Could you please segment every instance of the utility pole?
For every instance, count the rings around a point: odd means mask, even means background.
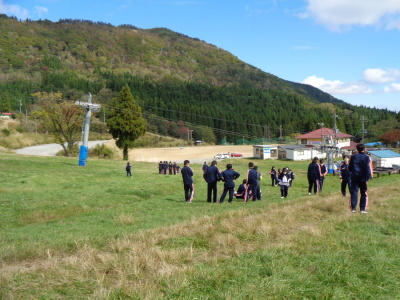
[[[279,139],[282,140],[282,125],[280,125],[280,135]]]
[[[20,104],[19,111],[20,115],[22,112],[22,100],[19,100]]]
[[[84,119],[83,139],[82,144],[80,148],[79,162],[78,165],[81,166],[86,166],[86,163],[88,151],[88,143],[89,131],[91,115],[92,111],[99,111],[102,105],[98,104],[93,104],[91,101],[91,93],[89,93],[88,96],[88,102],[86,102],[76,101],[75,104],[85,109],[86,111]]]
[[[27,123],[27,119],[28,113],[27,115],[27,110],[26,108],[25,119],[26,124]]]
[[[362,137],[361,142],[365,141],[364,140],[364,134],[368,133],[367,132],[367,130],[365,130],[365,122],[368,120],[364,117],[366,116],[362,116],[362,118],[360,119],[362,122]]]
[[[323,129],[324,123],[318,123],[318,124],[321,128],[321,146],[322,146],[324,141],[323,136]]]

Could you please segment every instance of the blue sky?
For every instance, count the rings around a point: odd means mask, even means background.
[[[351,104],[383,108],[400,111],[400,0],[241,0],[106,0],[89,1],[79,0],[0,0],[0,13],[16,16],[21,19],[46,19],[57,21],[61,18],[83,19],[110,23],[114,25],[129,24],[145,29],[157,27],[164,27],[206,41],[230,52],[240,59],[265,71],[287,80],[311,84]]]

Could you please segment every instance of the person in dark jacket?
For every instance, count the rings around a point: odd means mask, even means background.
[[[348,155],[344,156],[344,162],[342,162],[339,168],[340,172],[341,191],[344,198],[346,195],[346,187],[348,187],[349,193],[351,196],[351,183],[350,178],[351,174],[349,170],[348,169],[350,159]]]
[[[253,168],[257,173],[257,181],[256,194],[256,198],[257,200],[261,200],[261,189],[260,182],[262,179],[262,175],[258,170],[258,166],[254,166]]]
[[[221,179],[224,183],[224,189],[222,195],[221,195],[219,203],[223,203],[227,193],[229,192],[229,198],[228,203],[232,203],[233,199],[235,184],[234,180],[235,181],[238,177],[239,179],[240,174],[232,169],[232,164],[227,164],[226,168],[228,168],[226,170],[221,173]]]
[[[321,171],[320,166],[318,163],[318,157],[314,157],[313,161],[309,164],[308,169],[307,175],[309,183],[308,194],[311,195],[312,187],[314,190],[314,194],[318,194],[319,190],[319,184],[321,177]]]
[[[373,178],[373,170],[372,161],[370,157],[365,152],[365,144],[359,144],[356,146],[358,153],[351,156],[349,165],[348,169],[351,173],[350,179],[351,181],[351,192],[350,209],[355,214],[358,200],[358,193],[360,189],[360,213],[367,213],[368,204],[369,200],[367,190],[368,192],[367,181]]]
[[[207,169],[208,167],[207,162],[204,162],[203,166],[202,167],[203,175],[204,173]]]
[[[289,187],[292,187],[293,182],[295,178],[295,174],[294,173],[291,169],[287,167],[287,173],[289,176],[291,180],[290,179],[290,183]]]
[[[172,175],[173,173],[173,165],[171,161],[170,161],[168,165],[169,175]]]
[[[252,192],[251,193],[252,195],[251,196],[253,201],[256,201],[257,187],[257,171],[253,169],[254,165],[252,162],[249,162],[248,167],[249,165],[249,171],[248,169],[247,175],[248,193]],[[247,194],[245,198],[246,203],[248,200]]]
[[[163,174],[166,175],[167,175],[168,166],[168,162],[166,161],[164,161],[163,164]]]
[[[203,175],[204,178],[207,183],[207,202],[217,202],[217,185],[218,181],[220,181],[221,174],[218,168],[217,167],[217,161],[214,160],[207,168]]]
[[[292,180],[287,168],[284,168],[278,179],[280,187],[281,193],[281,198],[285,198],[288,196],[288,192],[290,185],[291,180]]]
[[[194,193],[194,185],[192,177],[193,177],[193,172],[190,167],[190,163],[189,159],[184,161],[184,166],[181,170],[182,177],[184,186],[184,190],[185,200],[187,203],[191,203],[193,199]]]
[[[163,163],[164,162],[160,161],[159,166],[159,174],[162,174],[163,172]]]
[[[241,185],[240,184],[236,193],[235,192],[235,197],[238,199],[245,199],[245,197],[247,194],[247,179],[243,179],[243,181]],[[243,202],[246,202],[247,198],[246,200]]]
[[[126,168],[127,176],[128,177],[132,177],[131,167],[130,162],[127,162]]]
[[[275,166],[274,166],[270,169],[272,170],[268,173],[271,175],[271,182],[273,187],[277,185],[278,183],[277,176],[277,172],[275,168]]]
[[[324,182],[325,178],[325,177],[328,173],[328,171],[327,167],[324,163],[324,160],[322,159],[320,159],[320,163],[321,175],[320,183],[319,188],[320,186],[320,192],[322,192]]]

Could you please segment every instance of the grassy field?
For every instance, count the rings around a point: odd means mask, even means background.
[[[89,160],[87,167],[77,167],[77,159],[61,158],[22,157],[10,154],[0,154],[0,299],[400,299],[400,234],[399,175],[383,176],[370,182],[371,205],[369,215],[351,214],[348,208],[348,199],[340,196],[338,177],[328,176],[322,195],[308,197],[305,173],[308,162],[255,161],[264,177],[262,182],[263,200],[244,204],[237,200],[233,203],[215,204],[206,203],[206,186],[202,178],[200,165],[194,165],[196,192],[193,204],[184,203],[181,176],[158,175],[158,165],[148,163],[133,163],[133,178],[127,178],[124,171],[125,161]],[[296,172],[296,179],[287,199],[281,199],[278,188],[271,187],[268,172],[273,164],[278,168],[288,166]],[[234,159],[219,163],[220,170],[229,161],[244,178],[248,159]]]

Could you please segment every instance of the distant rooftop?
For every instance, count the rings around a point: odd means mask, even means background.
[[[369,151],[369,153],[376,156],[380,158],[395,158],[400,157],[400,154],[391,150],[375,150],[373,151]]]
[[[308,133],[296,137],[296,139],[321,139],[323,135],[324,136],[335,136],[335,134],[334,130],[329,128],[323,127],[322,129],[318,129]],[[337,138],[350,138],[354,136],[345,133],[339,132],[336,135]]]

